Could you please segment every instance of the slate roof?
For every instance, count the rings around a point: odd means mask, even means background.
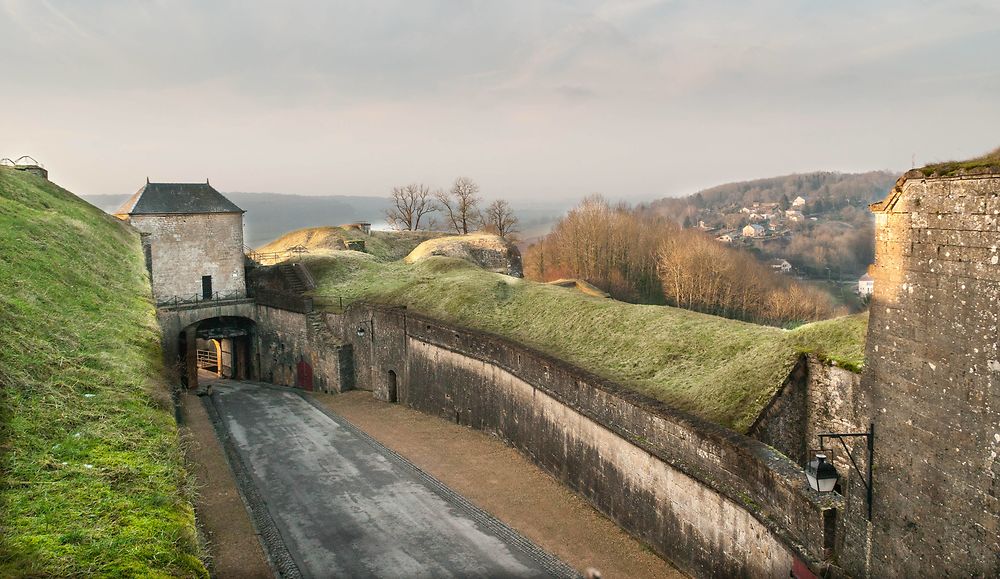
[[[233,203],[207,183],[147,183],[133,195],[116,211],[114,215],[212,213],[243,213],[246,212]]]

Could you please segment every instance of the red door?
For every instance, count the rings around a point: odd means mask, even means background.
[[[301,358],[297,365],[296,387],[309,391],[313,391],[313,371],[309,363],[302,359]]]

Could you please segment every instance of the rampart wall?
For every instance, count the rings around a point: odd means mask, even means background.
[[[324,392],[340,392],[351,388],[353,381],[350,346],[340,341],[324,325],[324,318],[318,313],[313,315],[257,304],[257,340],[261,380],[275,384]]]
[[[861,376],[851,371],[822,362],[814,354],[802,357],[771,402],[760,414],[748,432],[750,436],[775,448],[797,463],[803,465],[811,458],[809,451],[818,448],[818,435],[822,432],[860,432],[868,429],[867,419],[858,412],[861,394],[860,386]],[[849,475],[847,458],[839,454],[834,454],[838,467],[843,475]]]
[[[593,505],[691,575],[727,577],[787,577],[794,564],[820,571],[821,561],[835,543],[837,513],[843,500],[838,496],[813,493],[799,466],[760,442],[680,412],[555,359],[498,337],[458,328],[397,310],[356,305],[343,316],[326,315],[344,339],[352,342],[357,388],[372,390],[382,400],[394,399],[420,410],[494,434],[525,453],[553,475],[588,499]]]
[[[868,551],[853,572],[879,577],[996,577],[1000,575],[1000,350],[998,331],[1000,300],[1000,176],[995,168],[980,170],[985,174],[926,178],[918,171],[909,172],[885,201],[873,206],[877,221],[875,281],[863,379],[863,411],[875,422],[874,507]]]

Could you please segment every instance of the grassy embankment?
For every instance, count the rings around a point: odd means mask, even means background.
[[[108,216],[44,179],[0,166],[0,471],[0,576],[206,576],[197,545],[189,488],[162,368],[156,322],[137,236]]]
[[[672,405],[739,431],[745,431],[785,378],[800,353],[811,352],[856,371],[862,365],[867,316],[853,316],[804,325],[792,331],[740,322],[670,307],[635,305],[586,295],[577,291],[486,272],[464,261],[435,256],[410,266],[400,261],[382,262],[355,252],[331,252],[323,256],[307,255],[306,260],[318,282],[316,296],[336,296],[400,305],[435,318],[502,335],[555,356]]]
[[[924,176],[937,176],[944,177],[951,176],[967,172],[974,172],[987,170],[992,171],[1000,170],[1000,147],[988,153],[976,158],[963,161],[950,161],[931,164],[921,168],[913,170]]]
[[[353,241],[363,241],[365,246],[364,251],[379,261],[387,262],[404,258],[423,241],[434,238],[445,237],[448,233],[421,231],[371,231],[368,236],[356,228],[334,226],[305,228],[287,233],[279,238],[257,249],[260,253],[281,252],[297,245],[308,247],[312,253],[325,251],[347,249],[347,243]]]

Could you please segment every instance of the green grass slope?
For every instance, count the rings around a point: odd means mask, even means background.
[[[418,231],[373,231],[365,235],[359,228],[326,226],[305,228],[289,232],[256,250],[261,253],[284,252],[293,247],[301,245],[309,249],[313,253],[322,253],[344,249],[348,241],[363,241],[365,245],[365,252],[384,262],[402,259],[424,241],[452,235],[444,232]]]
[[[740,322],[670,307],[637,305],[591,296],[572,290],[486,272],[460,260],[435,256],[410,266],[400,262],[383,263],[347,252],[335,256],[311,257],[306,260],[317,281],[317,303],[338,303],[334,296],[400,305],[435,318],[494,333],[545,352],[676,407],[744,433],[786,377],[800,353],[809,351],[854,370],[862,365],[867,316],[852,316],[802,326],[792,331]]]
[[[950,161],[931,164],[915,170],[919,175],[926,176],[933,176],[946,177],[970,172],[974,173],[979,172],[993,172],[1000,171],[1000,147],[988,153],[976,158],[963,161]]]
[[[187,477],[162,373],[157,328],[137,236],[108,216],[46,180],[0,166],[0,474],[0,576],[206,576],[198,554],[193,512],[187,491]]]

